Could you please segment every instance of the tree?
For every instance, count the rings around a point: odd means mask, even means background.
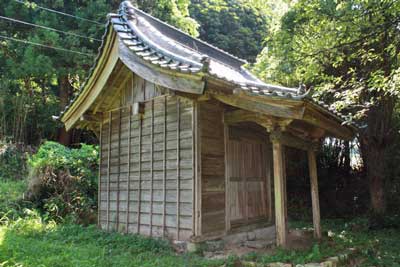
[[[400,2],[393,0],[357,0],[345,1],[323,0],[300,0],[283,16],[280,27],[267,41],[267,46],[259,57],[255,69],[262,77],[291,86],[297,86],[299,82],[315,86],[317,90],[315,97],[330,103],[339,111],[348,115],[348,121],[357,123],[360,128],[359,137],[363,159],[370,188],[371,207],[374,215],[382,215],[386,208],[384,191],[385,177],[385,164],[384,157],[391,141],[393,132],[392,123],[394,109],[399,93],[400,10]]]
[[[99,40],[104,32],[105,21],[107,13],[115,11],[121,1],[109,0],[81,0],[61,1],[39,0],[25,2],[10,0],[0,2],[1,15],[35,24],[58,29],[57,32],[21,24],[0,19],[0,35],[6,36],[22,40],[70,50],[64,51],[35,46],[10,40],[0,39],[0,138],[7,137],[16,142],[31,144],[39,144],[43,138],[57,140],[64,144],[69,144],[71,137],[71,133],[66,133],[62,125],[52,121],[51,116],[56,115],[68,104],[72,96],[76,94],[94,60],[95,55],[100,44]],[[195,35],[197,24],[188,15],[189,0],[159,1],[139,1],[139,7],[146,9],[156,16]],[[78,19],[45,10],[39,7],[44,7],[61,11],[87,20]]]
[[[189,10],[190,0],[137,0],[138,7],[147,12],[160,19],[173,25],[191,35],[197,37],[198,35],[198,23],[194,19],[189,16]]]
[[[268,6],[264,5],[264,9],[259,9],[256,5],[252,5],[251,1],[233,0],[192,0],[192,5],[189,7],[191,16],[200,23],[200,38],[220,48],[237,56],[248,60],[253,63],[257,55],[263,48],[263,41],[268,33],[268,23],[269,21],[267,12]],[[251,0],[257,2],[257,0]]]

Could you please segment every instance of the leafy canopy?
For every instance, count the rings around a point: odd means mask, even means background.
[[[333,103],[338,110],[352,112],[357,120],[365,118],[370,107],[378,105],[388,97],[397,97],[399,93],[398,87],[399,81],[400,18],[398,15],[400,11],[400,2],[393,0],[358,0],[346,1],[324,0],[300,0],[283,16],[280,28],[266,39],[267,46],[259,56],[254,70],[260,74],[264,79],[271,80],[289,86],[296,86],[300,83],[317,86],[318,92],[317,97],[322,97],[325,101]]]
[[[12,141],[38,145],[42,139],[57,139],[57,128],[63,126],[51,120],[51,116],[59,113],[60,109],[64,108],[72,94],[76,93],[92,64],[100,42],[93,39],[87,39],[59,32],[51,31],[0,19],[0,35],[60,48],[77,51],[89,54],[89,56],[30,45],[0,38],[0,138],[9,137]],[[39,0],[31,1],[27,0],[22,4],[14,0],[0,1],[1,15],[7,17],[27,22],[57,29],[61,31],[77,34],[96,39],[100,39],[104,31],[105,21],[107,13],[116,11],[121,1],[107,0],[81,0],[61,1]],[[189,16],[188,11],[189,0],[169,0],[157,1],[138,1],[139,7],[195,36],[197,25]],[[44,10],[38,7],[44,7],[64,12],[76,16],[98,22],[99,24],[62,15]]]
[[[267,10],[269,10],[268,5],[258,5],[258,7],[263,6],[263,9],[257,8],[257,5],[253,5],[252,2],[259,2],[255,0],[250,1],[234,0],[192,0],[192,4],[190,7],[190,14],[200,23],[200,38],[216,46],[241,58],[254,62],[257,55],[262,49],[264,39],[268,33],[268,26],[269,20]]]

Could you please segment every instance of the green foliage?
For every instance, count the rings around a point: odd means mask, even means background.
[[[371,211],[379,217],[386,211],[385,192],[385,158],[395,132],[393,125],[393,116],[400,91],[400,63],[399,59],[400,35],[399,21],[400,3],[394,0],[381,1],[377,0],[328,1],[312,0],[302,0],[296,2],[282,18],[280,27],[267,38],[267,46],[259,56],[254,70],[265,79],[289,86],[297,86],[301,83],[309,87],[314,86],[315,90],[314,97],[323,101],[346,116],[347,123],[354,122],[359,126],[358,137],[360,144],[366,176],[370,183]]]
[[[37,213],[30,211],[25,219],[21,219],[6,226],[0,227],[0,265],[6,267],[14,267],[18,266],[33,267],[39,266],[46,267],[51,267],[55,266],[64,267],[76,266],[83,267],[97,266],[101,267],[138,266],[162,266],[166,267],[185,266],[221,266],[222,261],[211,261],[203,259],[198,256],[188,254],[184,255],[176,255],[166,241],[148,238],[136,235],[124,235],[117,233],[106,233],[99,230],[94,226],[84,227],[78,225],[66,224],[58,225],[54,223],[44,223]]]
[[[189,8],[190,0],[137,0],[138,6],[143,10],[162,20],[171,24],[189,34],[193,36],[198,36],[198,23],[193,19],[189,15]]]
[[[299,1],[283,16],[280,28],[267,38],[267,46],[259,57],[255,69],[265,79],[296,87],[300,83],[316,87],[318,91],[318,96],[333,104],[336,109],[346,112],[351,111],[355,119],[365,118],[370,107],[383,101],[386,96],[398,96],[399,67],[398,52],[395,48],[400,46],[399,30],[397,24],[400,7],[398,1],[371,1],[357,0],[344,2],[316,0],[312,1]]]
[[[190,7],[191,16],[199,22],[200,26],[200,38],[220,48],[237,56],[253,62],[263,46],[263,41],[268,33],[268,18],[264,10],[257,9],[250,1],[234,0],[210,0],[204,1],[192,0],[192,4]],[[266,10],[269,7],[264,4]]]
[[[400,110],[398,106],[395,111],[394,120],[394,134],[389,148],[385,156],[386,167],[385,170],[385,176],[387,177],[386,188],[387,195],[388,211],[394,213],[400,213],[400,164],[399,166],[400,158]]]
[[[93,56],[87,56],[0,39],[0,138],[8,137],[14,142],[39,145],[42,139],[57,140],[58,130],[62,125],[52,120],[51,115],[58,115],[78,89],[92,64],[100,42],[81,38],[63,33],[46,30],[0,19],[0,35],[6,36],[55,47],[91,54]],[[120,1],[106,0],[81,0],[61,1],[39,0],[32,1],[26,0],[24,5],[13,0],[0,1],[1,15],[12,18],[92,38],[100,39],[104,31],[105,21],[107,13],[116,11]],[[176,26],[193,35],[197,34],[197,23],[189,17],[188,8],[189,0],[159,1],[139,1],[139,6],[154,15]],[[98,22],[100,25],[90,22],[69,17],[39,9],[37,5],[57,10]]]
[[[10,222],[10,221],[14,221],[23,216],[23,212],[24,208],[31,207],[31,203],[27,202],[22,199],[23,195],[26,190],[26,180],[17,180],[19,181],[11,180],[4,180],[0,179],[0,225],[6,224]]]
[[[90,223],[96,220],[95,211],[97,208],[97,197],[98,153],[98,148],[90,145],[82,144],[80,149],[71,149],[54,142],[46,142],[39,148],[38,152],[31,157],[28,162],[31,169],[29,180],[28,196],[44,211],[48,219],[53,219],[58,221],[66,218],[79,223]]]
[[[276,262],[283,262],[295,264],[303,264],[313,262],[319,262],[340,252],[340,248],[338,247],[329,246],[326,242],[321,245],[315,244],[312,248],[305,250],[291,250],[277,249],[276,253],[272,255],[262,255],[255,253],[248,255],[247,254],[245,258],[265,264]]]
[[[0,179],[5,180],[19,180],[23,178],[26,174],[25,155],[14,145],[6,142],[0,141]]]
[[[193,254],[175,254],[170,246],[166,241],[148,238],[137,235],[124,235],[117,233],[107,233],[97,229],[94,225],[87,227],[80,225],[66,223],[58,224],[53,221],[44,220],[40,212],[31,208],[19,208],[18,216],[12,217],[12,213],[3,214],[3,207],[9,210],[20,204],[20,198],[26,187],[26,181],[0,181],[0,254],[0,266],[9,267],[23,266],[27,267],[80,266],[105,266],[195,266],[237,266],[238,257],[232,255],[226,260],[207,260]],[[398,247],[400,220],[400,216],[391,216],[385,220],[393,227],[372,232],[368,227],[368,218],[356,218],[350,221],[342,220],[334,220],[322,221],[322,226],[332,238],[304,251],[293,251],[278,250],[272,255],[253,253],[247,254],[241,259],[255,261],[263,264],[275,261],[297,263],[314,261],[332,256],[349,247],[357,247],[364,261],[364,266],[380,266],[395,267],[400,265],[400,257],[398,253]],[[291,227],[309,228],[312,226],[307,222],[292,222]]]

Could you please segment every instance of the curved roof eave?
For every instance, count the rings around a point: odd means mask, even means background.
[[[334,117],[342,123],[346,119],[342,115],[323,103],[317,103],[310,98],[311,90],[306,91],[303,87],[297,89],[264,83],[254,75],[243,67],[244,61],[203,41],[196,39],[136,8],[129,1],[125,1],[120,4],[119,14],[109,14],[107,18],[106,29],[94,63],[78,94],[74,97],[61,114],[61,121],[65,122],[84,100],[96,80],[103,69],[111,52],[110,48],[117,43],[121,47],[152,68],[161,70],[174,76],[184,76],[190,79],[215,79],[230,85],[234,90],[251,96],[300,100],[311,104],[324,113]],[[128,61],[134,57],[130,57],[122,61],[129,67]]]

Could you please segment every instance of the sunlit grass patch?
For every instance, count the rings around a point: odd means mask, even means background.
[[[106,233],[93,226],[86,227],[69,224],[58,225],[53,223],[44,223],[38,216],[32,215],[5,226],[0,227],[0,262],[4,267],[27,266],[37,267],[72,266],[86,267],[93,266],[169,266],[220,266],[224,262],[207,260],[196,255],[186,254],[176,254],[166,240],[153,239],[135,235],[124,235],[117,233]]]

